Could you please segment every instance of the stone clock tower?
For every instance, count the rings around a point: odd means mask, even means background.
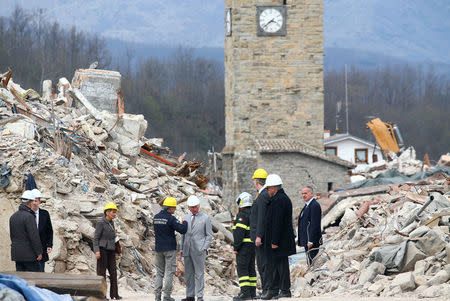
[[[324,111],[323,68],[323,0],[226,0],[225,21],[225,113],[226,145],[222,152],[223,160],[224,193],[227,200],[233,199],[242,191],[255,192],[250,178],[255,168],[264,168],[270,173],[277,173],[282,176],[288,193],[298,192],[302,184],[314,185],[317,189],[326,191],[332,181],[314,175],[313,167],[304,162],[311,161],[311,153],[324,157],[321,161],[334,162],[334,158],[329,158],[323,151]]]

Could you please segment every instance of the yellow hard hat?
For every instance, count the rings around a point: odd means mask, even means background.
[[[172,207],[176,207],[177,205],[177,200],[176,202],[175,198],[171,197],[167,197],[164,199],[163,206]]]
[[[118,209],[116,205],[114,204],[116,203],[111,202],[109,203],[104,207],[104,211],[108,210],[112,210],[113,209],[118,211]]]
[[[252,179],[266,179],[268,175],[266,171],[263,169],[257,169],[256,171],[255,169],[254,175],[253,173]]]

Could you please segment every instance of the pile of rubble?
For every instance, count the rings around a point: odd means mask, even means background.
[[[403,181],[403,183],[381,185],[345,190],[321,196],[320,201],[323,211],[322,226],[324,230],[324,245],[310,268],[305,264],[291,259],[291,268],[295,296],[305,297],[323,295],[394,296],[435,297],[450,296],[450,237],[449,233],[450,219],[450,169],[444,155],[441,165],[432,176],[413,181]],[[415,159],[413,149],[393,161],[380,164],[375,173],[373,165],[369,167],[364,177],[368,179],[387,172],[386,168],[397,168],[408,175],[422,171],[423,163]]]
[[[236,292],[237,288],[233,265],[234,255],[230,246],[232,235],[220,222],[231,222],[230,213],[222,206],[220,191],[209,190],[208,179],[198,171],[201,164],[170,156],[169,150],[161,145],[161,139],[147,139],[143,136],[147,128],[147,123],[142,115],[124,114],[120,91],[117,91],[118,112],[98,111],[80,90],[63,78],[59,80],[56,93],[52,92],[50,81],[44,81],[42,97],[33,90],[24,90],[10,78],[12,73],[0,74],[0,154],[2,167],[0,197],[6,208],[0,216],[0,223],[7,230],[10,215],[17,210],[28,173],[33,175],[45,201],[41,206],[50,212],[54,230],[54,245],[46,272],[86,273],[95,274],[96,261],[92,249],[92,241],[96,223],[103,215],[103,206],[110,201],[115,202],[119,209],[116,225],[121,241],[122,253],[118,258],[119,287],[151,294],[155,275],[154,260],[154,234],[152,224],[153,216],[161,210],[160,204],[166,196],[173,196],[180,202],[175,215],[181,216],[189,212],[185,202],[189,195],[196,194],[201,199],[201,208],[213,217],[214,235],[211,250],[207,257],[205,281],[207,285],[206,293],[217,295]],[[9,254],[8,233],[2,233],[1,269],[14,270]],[[180,289],[184,287],[183,267],[180,260],[175,287]],[[79,85],[80,75],[75,82]]]

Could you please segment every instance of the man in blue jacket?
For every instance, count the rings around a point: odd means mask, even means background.
[[[304,247],[305,249],[307,260],[308,265],[311,265],[315,256],[318,254],[319,248],[322,242],[321,225],[321,219],[322,213],[320,205],[314,197],[313,187],[307,186],[302,189],[302,197],[305,202],[306,203],[301,212],[298,219],[298,245]]]
[[[188,227],[188,223],[185,221],[180,221],[173,216],[176,209],[177,203],[175,199],[171,197],[166,197],[163,203],[163,209],[154,217],[153,222],[155,234],[156,265],[157,271],[155,286],[155,301],[161,301],[161,295],[163,287],[163,279],[165,275],[164,292],[164,296],[163,301],[175,301],[171,296],[173,285],[173,278],[176,268],[176,250],[177,246],[175,232],[176,231],[182,234],[186,234]],[[167,274],[164,275],[166,270]]]

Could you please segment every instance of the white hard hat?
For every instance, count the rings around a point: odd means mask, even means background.
[[[42,193],[37,189],[33,189],[32,192],[33,193],[35,198],[42,198]]]
[[[33,192],[31,190],[28,190],[24,191],[21,197],[23,203],[24,201],[25,203],[31,201],[35,200],[35,196]]]
[[[267,177],[265,185],[268,187],[271,186],[276,186],[281,185],[283,184],[281,179],[279,175],[275,174],[269,174]]]
[[[189,196],[187,201],[187,205],[190,207],[196,206],[200,204],[200,201],[198,197],[194,195],[190,195],[192,196]]]
[[[239,207],[239,208],[248,207],[252,206],[252,196],[247,192],[243,192],[237,197],[236,201]]]

